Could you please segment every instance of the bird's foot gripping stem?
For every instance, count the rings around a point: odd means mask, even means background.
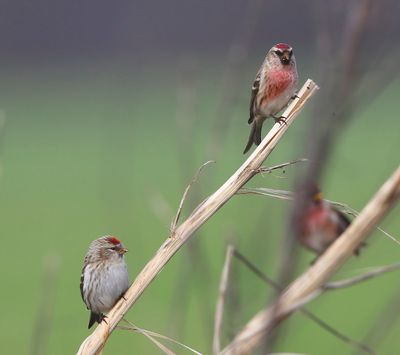
[[[286,118],[287,117],[282,116],[276,117],[278,116],[272,116],[274,119],[276,124],[277,123],[283,124],[287,125]]]
[[[99,318],[99,324],[104,321],[104,324],[105,322],[108,326],[108,323],[106,319],[107,319],[107,316],[103,314],[101,314]]]

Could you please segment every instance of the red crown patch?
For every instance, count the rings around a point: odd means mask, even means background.
[[[121,244],[120,240],[114,236],[109,236],[107,239],[109,242],[115,245]]]
[[[287,44],[283,43],[279,43],[274,46],[277,48],[283,50],[289,50],[292,48]]]

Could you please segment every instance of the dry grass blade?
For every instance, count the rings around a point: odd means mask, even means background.
[[[161,350],[166,354],[171,355],[175,355],[175,353],[163,344],[149,334],[148,333],[148,332],[138,327],[134,326],[118,326],[119,329],[132,331],[137,332],[143,335],[149,339],[152,342]]]
[[[270,307],[262,311],[255,315],[233,340],[222,352],[224,354],[249,354],[261,343],[265,336],[281,322],[286,317],[290,315],[290,309],[300,301],[311,295],[322,286],[345,261],[351,256],[353,252],[365,239],[390,209],[397,203],[400,196],[400,168],[398,168],[386,182],[381,187],[347,229],[308,270],[289,285],[276,302]]]
[[[285,200],[293,200],[293,194],[291,191],[281,190],[266,188],[242,188],[236,193],[239,194],[252,194],[265,196],[272,197]]]
[[[198,355],[202,355],[203,354],[186,345],[176,340],[164,335],[160,334],[156,332],[147,330],[139,327],[137,326],[125,319],[122,319],[131,326],[125,327],[117,326],[121,329],[131,330],[140,332],[141,333],[145,333],[151,337],[163,339],[169,341],[182,347]]]
[[[352,286],[359,283],[366,281],[381,275],[392,271],[400,269],[400,263],[396,263],[389,265],[375,268],[369,272],[359,275],[355,276],[355,277],[328,283],[322,286],[322,290],[333,290]]]
[[[354,348],[365,352],[370,354],[374,354],[374,352],[371,348],[366,345],[362,343],[352,339],[339,331],[305,308],[303,306],[299,311],[308,318],[313,321],[321,327],[342,341],[348,344]],[[282,289],[278,284],[264,273],[258,268],[247,258],[242,254],[235,249],[235,257],[240,261],[247,267],[258,277],[266,283],[272,286],[276,291],[281,291]]]
[[[359,212],[346,204],[334,201],[328,200],[326,200],[335,206],[343,212],[353,216],[356,217],[359,213]],[[396,238],[384,230],[379,226],[376,226],[376,229],[383,233],[383,234],[396,243],[400,245],[400,241]]]
[[[182,347],[198,355],[202,355],[202,353],[176,340],[164,335],[154,332],[146,330],[146,332],[154,337],[155,337],[169,341]]]
[[[377,228],[377,229],[390,239],[396,243],[400,245],[400,241],[390,234],[384,230],[380,227],[379,226],[375,228]]]
[[[255,175],[254,171],[258,169],[273,150],[307,102],[319,88],[310,78],[303,86],[298,95],[290,104],[283,114],[286,118],[286,124],[275,124],[260,144],[236,172],[216,191],[198,206],[182,224],[176,228],[173,235],[168,237],[160,247],[156,254],[147,264],[138,275],[126,293],[124,298],[120,299],[108,314],[108,324],[103,322],[99,324],[92,334],[83,341],[78,351],[78,355],[87,354],[96,354],[104,345],[115,327],[128,310],[139,298],[148,286],[161,271],[164,266],[197,230],[213,215],[249,180]]]
[[[215,314],[214,328],[213,341],[213,350],[214,354],[218,354],[221,349],[221,334],[225,301],[229,281],[229,277],[232,263],[232,259],[234,254],[235,249],[232,245],[228,245],[224,264],[219,286],[219,292],[218,297]]]
[[[215,163],[216,162],[210,160],[201,165],[196,174],[194,175],[189,184],[186,188],[181,199],[175,218],[171,225],[171,235],[174,233],[181,214],[182,209],[187,196],[192,186],[197,180],[200,174],[204,167],[211,163]]]

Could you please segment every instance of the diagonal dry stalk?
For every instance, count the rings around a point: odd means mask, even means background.
[[[361,244],[384,216],[398,201],[400,197],[400,168],[397,168],[390,178],[386,181],[348,228],[316,262],[304,273],[289,285],[276,302],[271,306],[255,315],[242,330],[226,348],[222,350],[222,354],[248,354],[261,343],[264,337],[292,312],[296,310],[293,306],[298,304],[311,297],[352,254],[355,249]]]
[[[221,276],[219,288],[219,293],[216,307],[214,323],[213,346],[213,353],[218,354],[221,349],[221,332],[223,321],[224,306],[227,292],[233,256],[234,256],[235,249],[233,245],[228,245],[224,264]]]
[[[316,323],[316,324],[330,333],[342,341],[350,345],[356,349],[370,354],[374,353],[374,351],[366,345],[358,341],[354,340],[347,336],[343,333],[339,331],[305,308],[300,308],[300,312],[309,319]],[[235,257],[254,273],[258,277],[263,281],[272,286],[276,290],[280,292],[283,290],[278,284],[259,269],[248,259],[242,254],[239,251],[235,250]]]
[[[139,298],[144,291],[165,265],[192,235],[214,214],[250,179],[255,175],[264,161],[270,154],[311,96],[318,90],[318,86],[309,78],[282,115],[286,118],[286,124],[275,124],[260,144],[236,172],[215,192],[200,204],[192,213],[171,235],[161,246],[154,257],[150,260],[137,277],[123,298],[119,300],[107,316],[107,323],[102,322],[89,337],[85,339],[78,350],[78,354],[96,354],[103,348],[109,336],[122,318],[130,308]]]

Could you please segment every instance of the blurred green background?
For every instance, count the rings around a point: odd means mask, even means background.
[[[41,51],[19,52],[11,46],[0,70],[0,105],[2,121],[0,155],[1,167],[0,190],[2,295],[1,340],[3,352],[9,354],[72,354],[90,333],[87,329],[88,314],[79,294],[79,279],[84,255],[90,242],[106,233],[118,236],[129,249],[127,260],[132,280],[168,236],[169,227],[185,187],[199,166],[207,160],[216,159],[216,164],[207,167],[191,192],[191,196],[181,218],[187,217],[193,207],[222,184],[245,161],[242,151],[248,135],[247,112],[250,86],[264,54],[277,38],[269,34],[262,43],[253,38],[252,47],[235,76],[238,80],[226,85],[235,93],[233,99],[227,101],[229,117],[220,117],[219,110],[231,39],[221,36],[190,50],[179,42],[169,48],[163,37],[147,41],[147,47],[138,45],[123,53],[125,42],[114,51],[109,47],[96,50],[49,53],[44,45]],[[139,326],[170,336],[204,353],[210,353],[215,302],[227,241],[233,241],[237,248],[270,276],[276,276],[279,242],[284,233],[289,207],[287,202],[254,196],[236,196],[224,206],[168,264],[127,315],[127,319]],[[327,198],[346,203],[359,211],[399,164],[400,126],[397,112],[400,81],[395,79],[377,89],[373,99],[358,106],[350,123],[338,137],[321,184]],[[326,294],[309,305],[309,309],[351,338],[362,340],[393,298],[399,294],[399,272],[393,273],[351,288]],[[266,303],[271,290],[235,260],[231,283],[236,291],[234,306],[227,309],[224,344]],[[277,346],[278,351],[311,354],[339,354],[352,352],[352,348],[297,313],[292,318]],[[399,261],[400,247],[382,234],[375,231],[359,258],[351,258],[336,277],[352,276],[371,267]],[[301,157],[310,111],[307,107],[265,163],[269,166]],[[142,335],[119,330],[111,336],[105,354],[156,354],[160,351]],[[292,27],[282,36],[295,45],[301,83],[310,77],[319,82],[312,56],[307,48],[307,33],[299,33]],[[291,189],[298,166],[292,166],[282,172],[256,177],[247,186]],[[398,335],[400,324],[395,321],[376,348],[378,354],[396,354],[400,346]],[[399,206],[381,224],[385,230],[400,238]],[[303,250],[299,275],[315,256]],[[214,15],[216,23],[227,4],[223,1],[219,12]],[[221,132],[217,130],[219,120],[228,122]],[[38,312],[47,308],[48,315],[41,320]],[[232,20],[241,20],[239,8]],[[94,29],[107,31],[103,29],[99,20]],[[188,12],[202,7],[198,2]],[[171,346],[178,353],[189,353]],[[266,122],[264,134],[272,124]],[[264,23],[264,34],[268,32],[268,25]]]

